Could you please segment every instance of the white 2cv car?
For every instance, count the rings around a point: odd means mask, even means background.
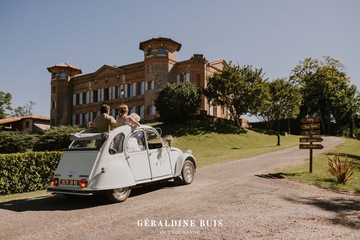
[[[193,182],[196,166],[196,160],[190,150],[183,152],[179,149],[171,146],[172,136],[167,136],[164,142],[159,133],[155,128],[146,125],[142,125],[136,129],[127,125],[116,128],[108,133],[90,133],[90,129],[71,135],[72,142],[67,150],[65,150],[52,179],[50,184],[47,188],[48,192],[67,195],[91,195],[97,192],[106,192],[109,199],[113,202],[121,202],[127,199],[133,187],[162,180],[172,180],[185,184],[189,184]]]

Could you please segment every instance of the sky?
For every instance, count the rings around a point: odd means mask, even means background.
[[[93,73],[105,64],[118,66],[143,61],[143,54],[139,47],[140,42],[158,37],[170,38],[183,45],[177,56],[177,61],[189,60],[193,54],[203,54],[208,61],[224,60],[241,66],[248,65],[262,69],[269,81],[279,78],[286,78],[301,60],[308,58],[324,60],[323,56],[330,56],[342,62],[346,67],[345,71],[350,79],[350,84],[355,84],[360,91],[360,13],[360,1],[355,0],[152,0],[65,0],[60,1],[38,0],[0,0],[0,91],[12,94],[12,108],[35,102],[32,113],[50,117],[50,74],[46,68],[63,62],[67,62],[82,69],[83,74]]]

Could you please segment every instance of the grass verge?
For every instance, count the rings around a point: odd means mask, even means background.
[[[338,191],[342,191],[360,193],[360,155],[359,140],[348,139],[342,144],[337,146],[327,153],[327,154],[331,159],[334,155],[338,155],[342,161],[344,160],[347,155],[348,160],[351,164],[355,165],[356,169],[350,180],[344,184],[338,184],[333,177],[329,171],[328,162],[328,158],[324,155],[318,156],[313,158],[313,164],[312,173],[309,173],[309,161],[305,164],[301,165],[293,166],[286,168],[281,174],[285,176],[290,179],[314,185],[324,188],[326,188]]]

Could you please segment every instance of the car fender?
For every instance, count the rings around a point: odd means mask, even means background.
[[[175,166],[174,175],[174,177],[180,176],[181,174],[182,169],[185,161],[186,160],[188,159],[192,161],[194,165],[195,170],[196,168],[196,160],[194,156],[190,153],[186,152],[181,154],[177,157],[177,158]]]
[[[128,187],[136,185],[133,175],[126,161],[111,161],[108,165],[100,167],[99,168],[94,176],[89,183],[89,188],[96,190],[104,190],[120,188],[124,187]]]

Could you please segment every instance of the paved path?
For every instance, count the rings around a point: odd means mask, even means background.
[[[17,200],[0,203],[0,239],[145,239],[277,239],[360,239],[360,195],[338,193],[276,177],[270,174],[285,166],[305,162],[309,152],[295,147],[288,149],[240,160],[199,168],[194,181],[191,185],[176,187],[169,183],[134,191],[132,196],[121,204],[107,204],[102,197],[84,198],[69,200],[59,196],[48,195],[30,199]],[[314,153],[319,154],[342,142],[341,138],[326,137],[323,143],[325,148]]]

